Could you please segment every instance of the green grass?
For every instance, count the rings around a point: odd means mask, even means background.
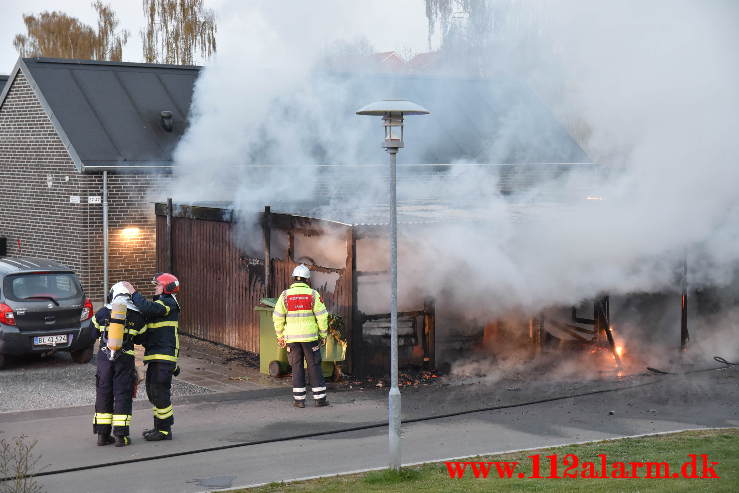
[[[581,464],[589,460],[599,464],[598,454],[606,454],[609,462],[669,462],[671,472],[680,471],[680,465],[688,460],[688,454],[708,454],[709,460],[720,463],[714,468],[721,479],[517,479],[499,479],[493,468],[488,479],[475,478],[468,469],[463,479],[451,479],[444,463],[432,463],[399,471],[384,470],[291,483],[273,483],[257,488],[239,491],[251,493],[304,492],[336,493],[348,491],[359,492],[387,492],[408,493],[420,490],[431,492],[503,492],[513,491],[612,492],[686,492],[703,491],[736,493],[739,489],[739,429],[697,431],[569,446],[517,453],[468,458],[467,461],[520,461],[516,473],[524,471],[527,477],[531,474],[530,460],[526,457],[537,453],[541,454],[541,476],[548,476],[545,456],[555,454],[560,456],[560,464],[564,455],[570,453],[578,455]],[[563,469],[561,465],[558,473],[562,475]],[[643,469],[639,475],[646,475]]]

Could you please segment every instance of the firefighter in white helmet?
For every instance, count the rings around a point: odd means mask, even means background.
[[[294,281],[288,289],[282,292],[276,303],[273,315],[273,321],[278,343],[282,347],[287,347],[289,361],[292,368],[293,406],[301,408],[305,407],[306,391],[304,360],[307,364],[310,377],[312,396],[317,407],[327,406],[326,386],[321,369],[320,346],[325,343],[328,333],[328,313],[319,293],[309,286],[310,272],[308,267],[302,264],[294,269],[292,275]]]
[[[92,319],[93,325],[97,328],[101,339],[100,350],[96,357],[96,396],[93,432],[98,435],[97,445],[102,446],[115,442],[116,447],[130,445],[129,430],[132,414],[132,402],[138,377],[135,368],[134,343],[144,328],[146,321],[144,317],[132,302],[128,291],[123,282],[118,282],[112,286],[108,298],[108,304],[101,308]]]

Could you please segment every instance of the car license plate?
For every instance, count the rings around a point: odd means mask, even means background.
[[[34,345],[47,345],[66,344],[68,339],[66,333],[61,335],[40,336],[34,337]]]

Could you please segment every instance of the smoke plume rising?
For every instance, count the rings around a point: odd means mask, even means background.
[[[438,50],[435,77],[505,80],[531,91],[575,137],[594,164],[589,172],[559,173],[509,195],[501,193],[497,176],[471,166],[468,157],[458,156],[449,172],[419,182],[410,171],[399,182],[399,197],[407,206],[422,197],[441,197],[462,219],[413,230],[401,225],[400,289],[402,306],[423,290],[472,323],[484,325],[494,314],[514,309],[533,312],[552,305],[571,305],[605,292],[617,295],[679,291],[679,267],[687,254],[691,289],[709,286],[730,287],[739,263],[739,137],[739,5],[730,1],[520,1],[485,1],[487,16],[456,20]],[[341,193],[322,181],[317,165],[383,164],[387,158],[380,147],[380,122],[348,112],[371,101],[355,99],[375,72],[371,62],[373,31],[383,28],[381,16],[371,27],[354,2],[231,2],[223,10],[218,56],[206,67],[197,83],[190,126],[177,151],[178,170],[173,195],[176,201],[217,200],[231,202],[249,219],[267,204],[287,212],[305,210],[306,203],[325,218],[353,218],[343,212],[372,209],[386,203],[386,185],[382,179],[356,182]],[[482,138],[490,164],[505,164],[523,135],[527,143],[526,156],[548,155],[556,144],[531,123],[531,107],[510,105],[493,134]],[[424,136],[412,133],[422,117],[408,118],[407,146],[398,157],[408,163],[423,162]],[[245,249],[259,252],[260,236],[253,223],[245,219],[240,237]],[[367,264],[388,265],[382,249],[368,249]],[[733,341],[738,332],[731,316],[720,323]],[[418,102],[433,112],[444,99],[443,89],[435,100]],[[372,300],[381,305],[389,295],[381,287],[373,292]],[[415,13],[405,9],[402,15],[424,16],[422,2]],[[377,159],[368,162],[368,147]]]

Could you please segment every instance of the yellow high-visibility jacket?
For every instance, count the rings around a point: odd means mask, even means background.
[[[288,343],[299,342],[310,342],[315,341],[319,338],[326,338],[328,334],[328,313],[319,293],[311,288],[306,283],[300,282],[292,283],[289,289],[282,292],[276,303],[273,314],[273,321],[277,338],[284,337]]]

